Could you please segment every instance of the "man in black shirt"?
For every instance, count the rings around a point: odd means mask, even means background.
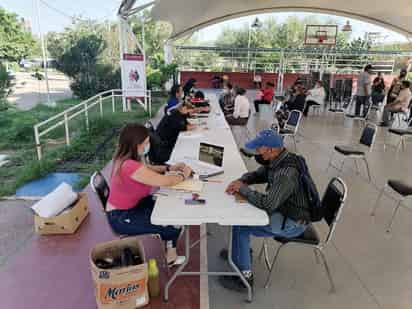
[[[298,110],[302,112],[304,111],[306,99],[305,88],[298,85],[295,89],[295,95],[293,100],[289,100],[289,101],[285,103],[284,107],[276,113],[276,115],[280,128],[284,127],[289,115],[290,111],[294,110]]]

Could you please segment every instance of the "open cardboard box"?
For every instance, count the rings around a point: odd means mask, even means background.
[[[34,220],[35,232],[41,235],[56,234],[71,234],[75,233],[78,228],[87,216],[89,212],[87,194],[83,193],[79,193],[79,199],[76,201],[74,206],[64,211],[60,214],[56,216],[49,218],[45,218],[35,215]]]
[[[90,259],[90,263],[93,281],[94,282],[96,302],[99,309],[132,309],[144,306],[149,303],[148,285],[148,268],[145,257],[144,249],[141,243],[137,237],[129,237],[123,239],[102,243],[97,245],[91,250]],[[132,252],[140,257],[142,263],[137,265],[108,269],[99,268],[94,261],[108,257],[114,259],[119,258],[122,252],[126,247],[132,250]]]

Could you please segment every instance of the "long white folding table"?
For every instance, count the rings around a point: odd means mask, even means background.
[[[222,179],[222,183],[205,182],[200,197],[206,199],[206,205],[185,205],[184,201],[178,193],[158,197],[151,218],[151,223],[158,225],[174,225],[185,226],[185,253],[186,259],[185,263],[179,266],[174,274],[166,284],[164,296],[166,302],[169,297],[169,288],[178,276],[195,275],[230,275],[239,276],[247,288],[248,292],[248,301],[252,301],[252,289],[232,260],[232,228],[229,228],[228,249],[228,261],[234,272],[188,272],[183,270],[189,262],[190,256],[190,241],[189,230],[190,226],[211,223],[215,223],[225,226],[263,226],[269,223],[268,215],[263,211],[246,203],[239,203],[235,201],[234,197],[226,194],[225,190],[230,182],[240,177],[247,170],[238,150],[235,140],[219,106],[215,95],[211,95],[210,102],[212,111],[207,119],[199,120],[207,122],[207,130],[201,128],[189,133],[185,132],[180,134],[171,157],[172,162],[183,162],[187,157],[198,158],[200,142],[204,142],[224,146],[223,166],[224,173],[210,179]]]

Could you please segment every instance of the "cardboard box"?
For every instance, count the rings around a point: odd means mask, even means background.
[[[148,282],[148,268],[142,244],[136,236],[99,244],[92,249],[90,256],[90,262],[95,291],[96,302],[99,309],[132,309],[144,306],[149,303]],[[138,254],[141,258],[142,264],[131,266],[118,268],[106,269],[99,268],[94,262],[98,259],[111,258],[115,259],[120,257],[122,250],[127,247],[130,248],[134,254]]]
[[[89,212],[88,204],[87,199],[87,194],[83,193],[79,193],[79,198],[76,202],[74,206],[65,211],[61,214],[54,217],[48,218],[43,218],[35,214],[34,222],[35,232],[41,235],[56,234],[71,234],[75,233],[78,228],[87,216]]]

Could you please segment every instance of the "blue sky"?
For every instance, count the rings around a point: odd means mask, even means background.
[[[41,26],[43,32],[54,31],[60,31],[71,24],[71,20],[70,16],[79,15],[90,18],[100,20],[114,20],[116,16],[116,12],[122,0],[39,0],[41,11]],[[0,0],[0,6],[21,16],[31,21],[33,32],[38,33],[35,4],[36,0]],[[382,37],[386,37],[385,41],[407,41],[403,36],[387,30],[383,28],[351,19],[351,23],[353,26],[353,31],[352,35],[355,37],[363,37],[365,32],[382,32]],[[256,15],[232,20],[202,29],[197,37],[207,42],[213,41],[217,37],[224,26],[236,27],[240,27],[254,20]],[[281,22],[291,15],[296,15],[302,17],[312,13],[278,13],[274,14],[262,14],[258,17],[263,20],[271,16],[275,16],[278,21]],[[348,18],[335,17],[339,24],[344,24]],[[316,14],[327,18],[331,16],[321,14]],[[47,3],[54,8],[48,7],[43,3]],[[138,1],[138,3],[145,3],[146,1]]]

